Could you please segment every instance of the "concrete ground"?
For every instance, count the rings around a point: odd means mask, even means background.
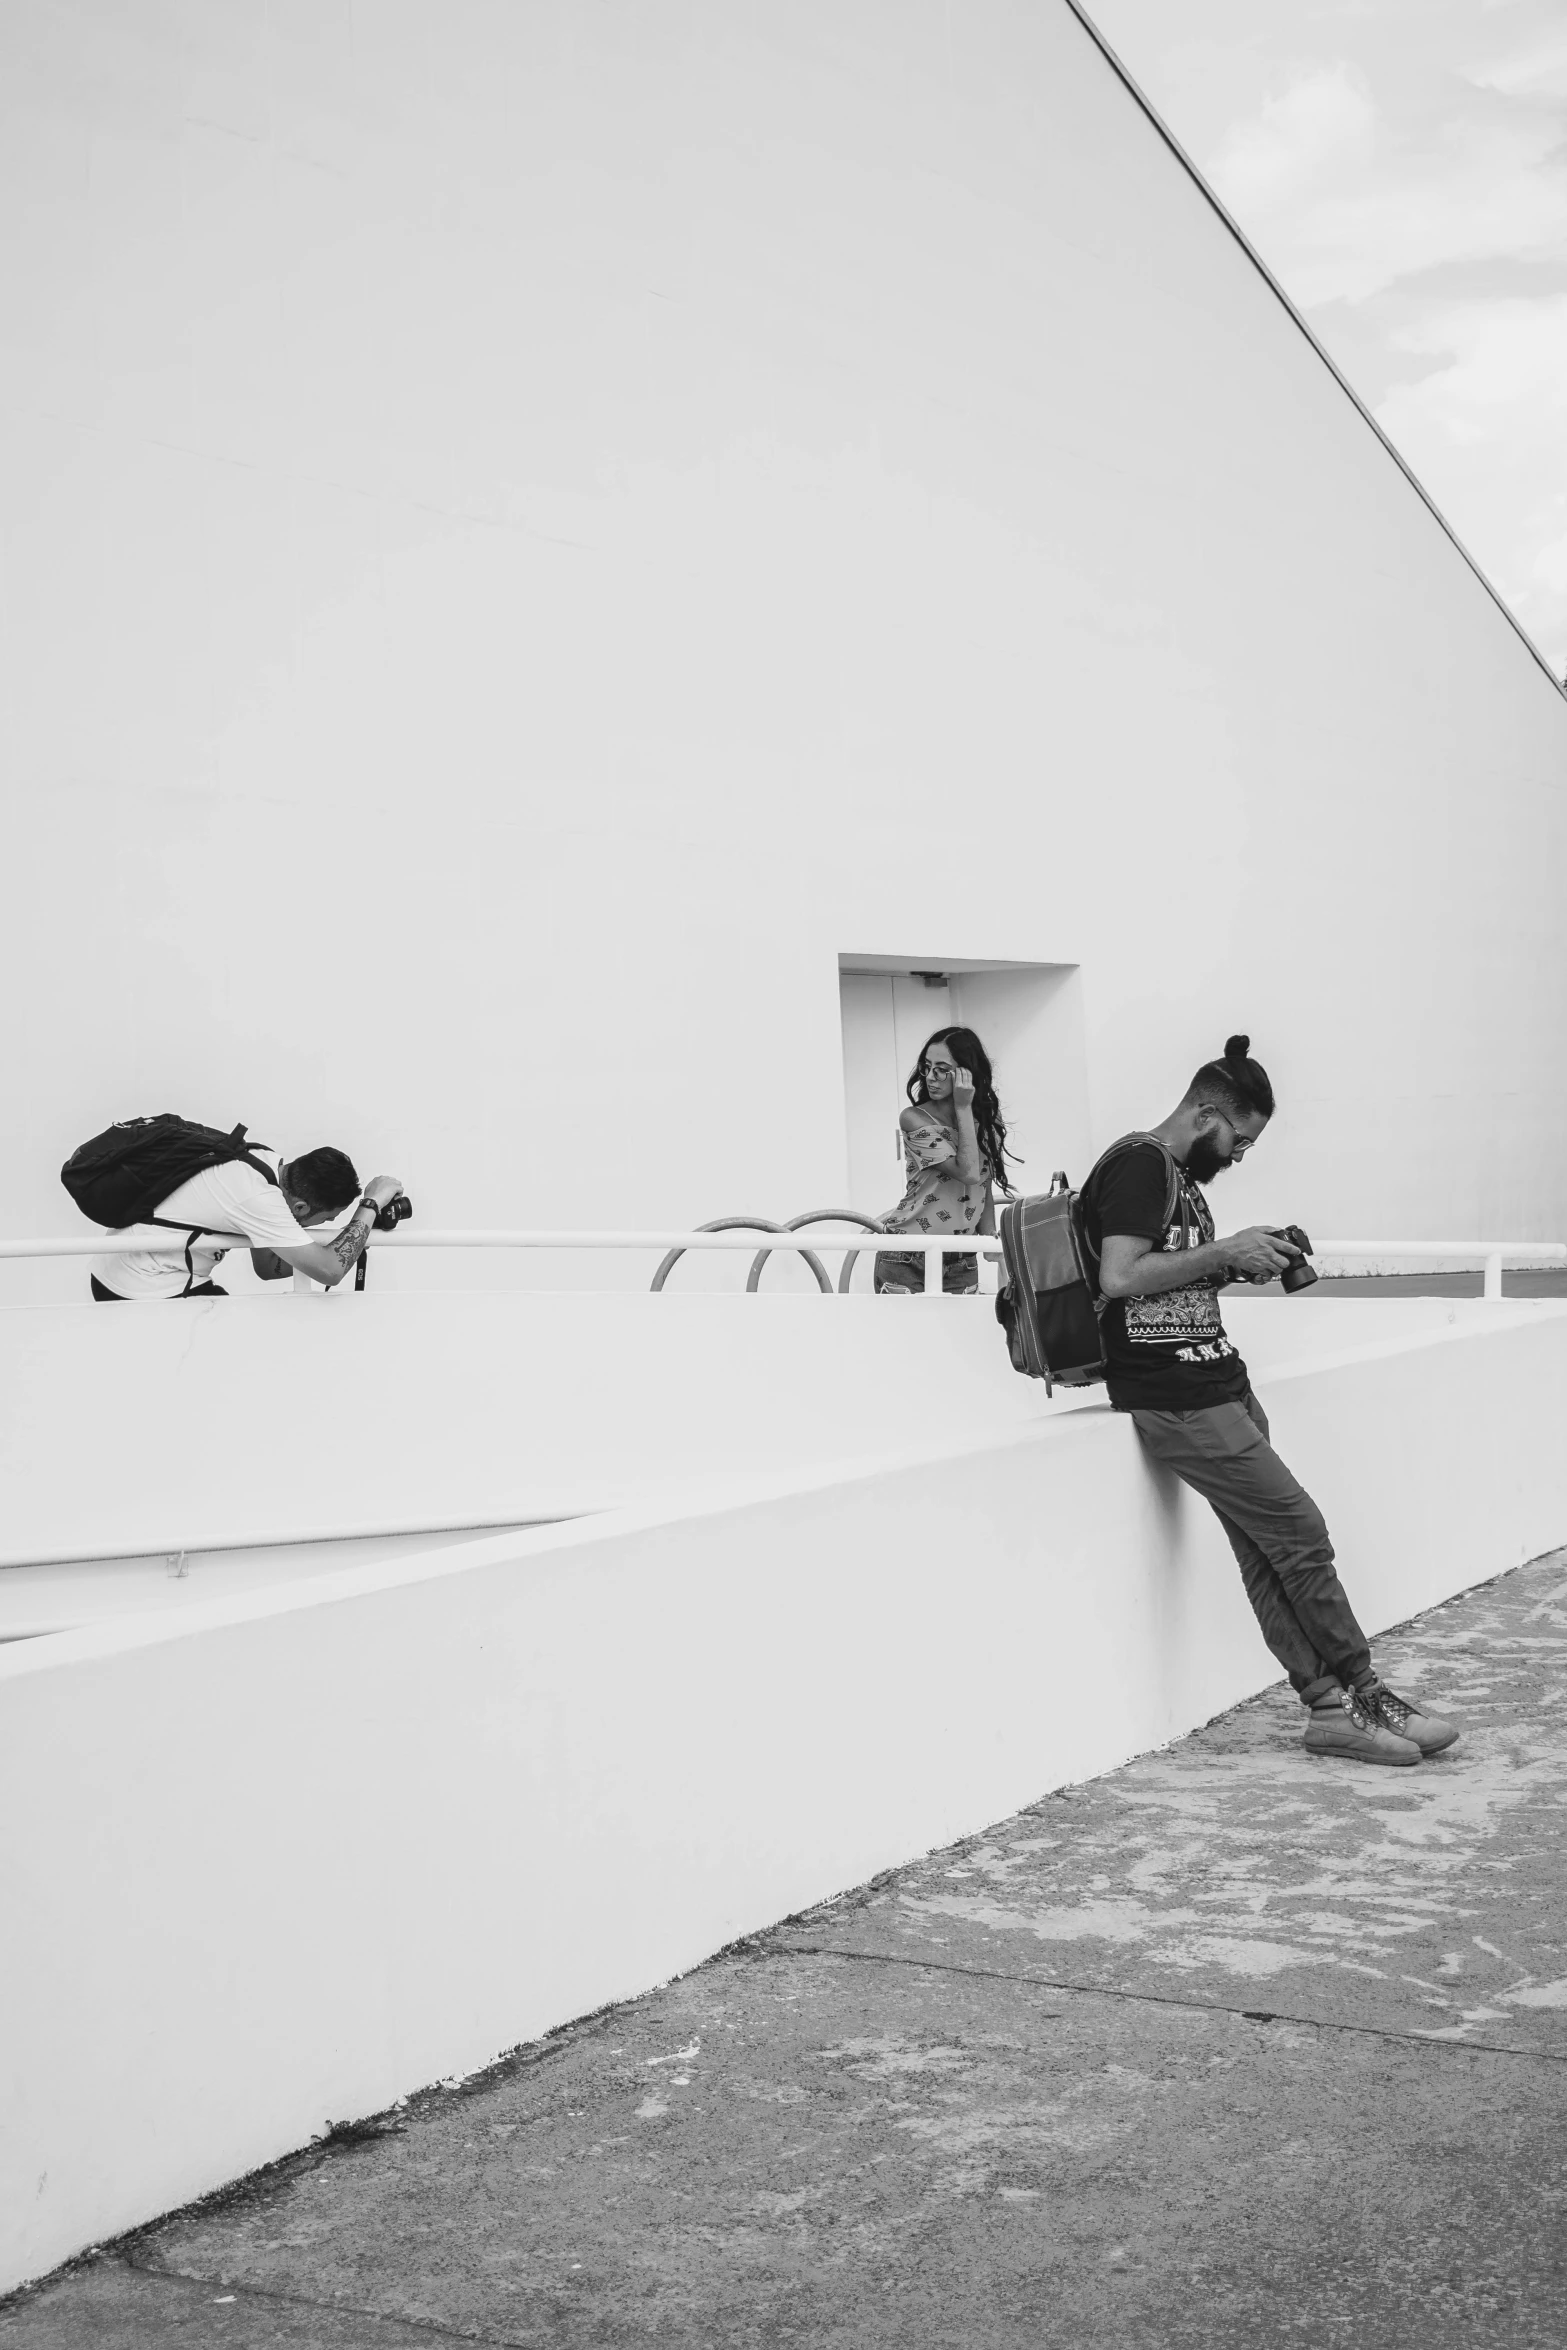
[[[1387,1677],[1452,1707],[1466,1734],[1450,1755],[1397,1773],[1305,1758],[1296,1704],[1281,1686],[1182,1741],[729,1951],[671,1987],[572,2027],[470,2083],[427,2093],[381,2123],[345,2130],[202,2208],[163,2220],[0,2309],[0,2350],[424,2350],[461,2341],[523,2346],[690,2344],[849,2350],[1261,2349],[1288,2342],[1355,2342],[1365,2350],[1560,2350],[1567,2321],[1567,1554],[1556,1553],[1437,1609],[1379,1644]]]

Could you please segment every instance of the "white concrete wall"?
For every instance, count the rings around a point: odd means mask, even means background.
[[[414,2088],[692,1964],[729,1939],[1190,1727],[1273,1677],[1220,1533],[1205,1508],[1145,1472],[1130,1425],[1094,1405],[881,1464],[753,1477],[744,1493],[624,1511],[197,1609],[0,1648],[0,1874],[8,1909],[0,1947],[0,2288]],[[1560,1427],[1567,1400],[1567,1311],[1555,1305],[1458,1306],[1406,1317],[1336,1306],[1343,1346],[1266,1382],[1278,1442],[1325,1504],[1357,1607],[1376,1627],[1567,1539]],[[1305,1323],[1273,1305],[1281,1349]]]
[[[0,1317],[0,1567],[48,1561],[558,1517],[671,1499],[721,1484],[943,1449],[1103,1402],[1102,1390],[1045,1392],[1011,1371],[989,1298],[886,1301],[868,1297],[397,1295],[266,1297],[112,1316],[91,1306],[30,1308]],[[1338,1300],[1313,1293],[1298,1299],[1226,1297],[1226,1318],[1257,1378],[1294,1363],[1336,1361],[1346,1347],[1465,1336],[1539,1314],[1530,1301]]]
[[[172,1315],[146,1307],[117,1317],[90,1305],[23,1309],[0,1317],[0,1563],[384,1528],[568,1515],[683,1492],[692,1484],[885,1454],[1032,1420],[1050,1409],[1039,1386],[1012,1373],[989,1300],[683,1295],[376,1294],[216,1300]]]
[[[845,1179],[836,959],[840,951],[1080,963],[1094,1135],[1150,1120],[1231,1027],[1251,1029],[1286,1105],[1234,1208],[1359,1233],[1565,1232],[1561,795],[1567,707],[1060,0],[683,0],[564,9],[538,0],[73,5],[13,0],[0,17],[0,175],[9,230],[0,264],[0,720],[13,885],[0,935],[4,1090],[18,1133],[0,1164],[0,1228],[57,1226],[59,1161],[106,1117],[175,1106],[294,1148],[330,1138],[404,1175],[440,1222],[690,1220],[742,1206],[785,1214],[840,1194]],[[993,851],[944,845],[984,823]]]

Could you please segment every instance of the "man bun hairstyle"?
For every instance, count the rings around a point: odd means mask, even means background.
[[[1227,1039],[1222,1056],[1199,1067],[1187,1090],[1186,1101],[1191,1104],[1208,1103],[1229,1117],[1273,1116],[1276,1100],[1265,1068],[1250,1057],[1250,1036],[1236,1033]]]
[[[343,1151],[330,1146],[322,1146],[290,1161],[287,1170],[288,1186],[316,1212],[334,1214],[349,1206],[360,1194],[363,1187],[351,1160]]]

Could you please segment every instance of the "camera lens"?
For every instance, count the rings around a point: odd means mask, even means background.
[[[1286,1294],[1294,1294],[1318,1282],[1319,1276],[1308,1261],[1311,1245],[1308,1235],[1298,1225],[1282,1228],[1279,1237],[1303,1252],[1300,1261],[1291,1264],[1281,1276],[1281,1287]]]

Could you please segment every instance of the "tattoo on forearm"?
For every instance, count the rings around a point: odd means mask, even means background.
[[[354,1264],[365,1247],[374,1224],[374,1215],[361,1207],[347,1226],[327,1244],[345,1272]]]

